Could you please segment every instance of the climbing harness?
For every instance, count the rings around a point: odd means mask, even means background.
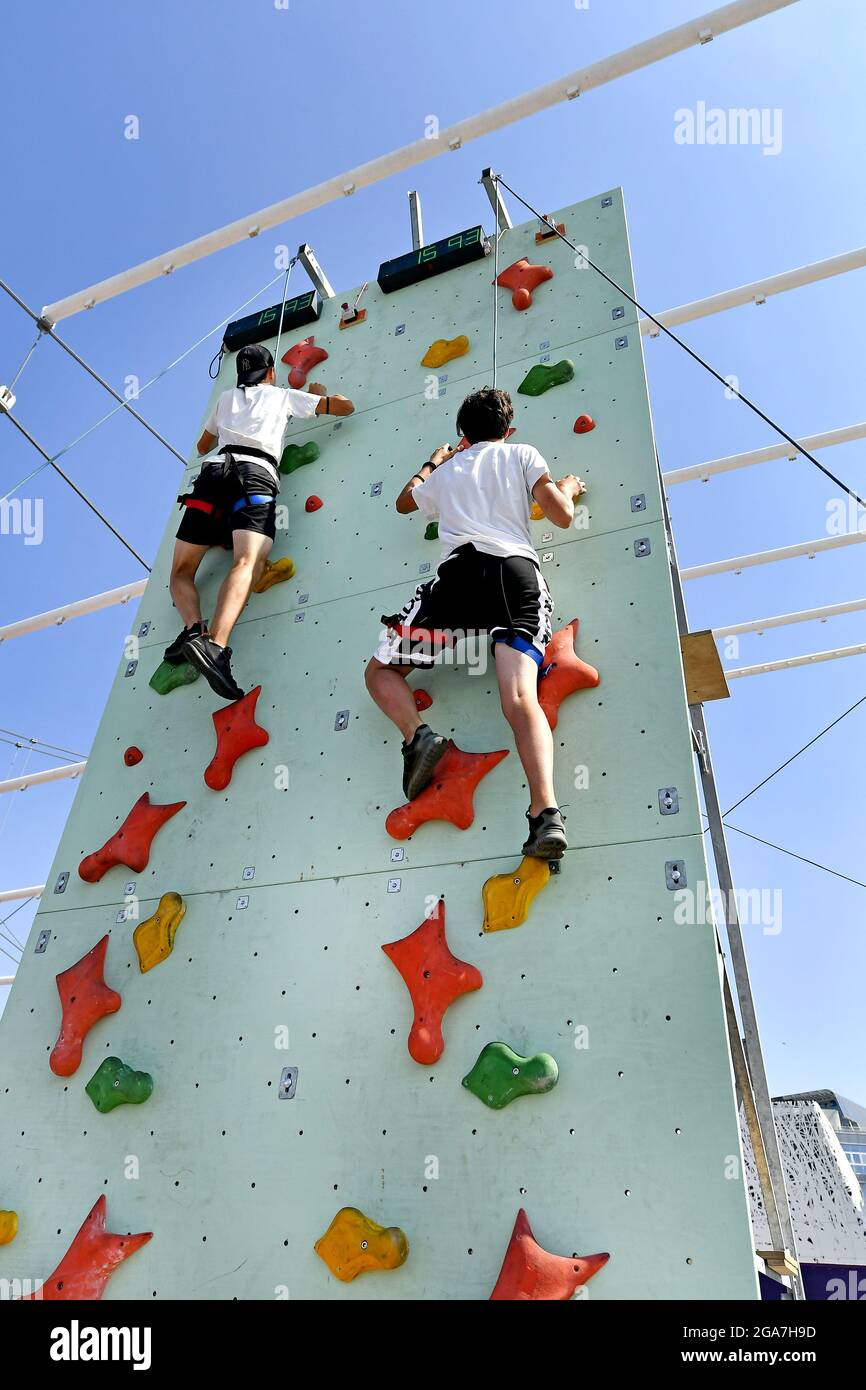
[[[219,452],[221,462],[214,460],[206,465],[199,477],[207,470],[215,483],[227,482],[230,478],[236,483],[241,493],[237,501],[226,511],[214,503],[195,496],[194,492],[178,495],[177,500],[181,506],[210,515],[216,520],[221,520],[250,506],[267,504],[275,500],[275,494],[248,493],[238,465],[238,459],[250,458],[263,460],[277,471],[277,461],[267,452],[251,446],[237,447],[224,446]]]

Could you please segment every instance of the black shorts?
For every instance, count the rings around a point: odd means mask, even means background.
[[[538,564],[523,556],[499,557],[484,553],[467,543],[451,553],[440,565],[435,578],[418,586],[399,614],[382,617],[389,630],[374,655],[384,664],[431,667],[442,650],[452,647],[459,638],[481,632],[489,634],[492,646],[502,641],[530,655],[540,666],[550,639],[553,601]]]
[[[190,495],[193,501],[210,504],[212,511],[206,511],[194,506],[186,506],[176,534],[177,539],[196,545],[232,548],[232,533],[237,530],[247,530],[274,539],[276,534],[275,517],[278,486],[268,467],[251,460],[238,459],[235,469],[228,468],[221,460],[205,465],[195,480]],[[245,505],[244,500],[246,496],[267,497],[268,501]]]

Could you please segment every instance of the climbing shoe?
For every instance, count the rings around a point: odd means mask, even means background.
[[[183,658],[200,671],[205,677],[213,691],[228,701],[234,701],[243,697],[244,692],[237,684],[231,672],[231,661],[232,649],[228,647],[221,647],[205,634],[201,633],[191,636],[184,642],[182,650]]]
[[[521,850],[525,856],[548,860],[561,858],[567,846],[567,842],[562,817],[558,807],[545,808],[538,816],[533,817],[527,811],[527,819],[529,823],[529,835]]]
[[[206,631],[206,625],[201,621],[189,627],[185,627],[178,636],[165,650],[163,656],[163,660],[174,666],[182,664],[186,658],[183,652],[183,646],[188,639],[195,635],[203,635]]]
[[[436,767],[447,750],[449,740],[435,733],[426,724],[422,724],[416,731],[411,742],[402,746],[404,763],[403,782],[403,791],[409,801],[413,801],[431,781]]]

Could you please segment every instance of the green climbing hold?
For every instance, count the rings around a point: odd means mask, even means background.
[[[438,540],[439,536],[439,525],[438,521],[433,521],[427,524],[424,534],[424,539],[428,541]]]
[[[179,687],[193,682],[199,678],[199,671],[189,663],[184,661],[176,665],[163,661],[154,672],[150,679],[149,686],[164,696]]]
[[[109,1057],[104,1060],[84,1089],[99,1112],[108,1113],[118,1106],[126,1103],[141,1104],[149,1098],[153,1090],[153,1080],[150,1074],[136,1071],[116,1057]]]
[[[312,440],[303,445],[289,443],[283,452],[280,462],[280,471],[284,474],[289,474],[301,467],[319,460],[321,450],[317,443]]]
[[[552,387],[565,383],[573,379],[575,372],[574,363],[568,359],[564,359],[552,366],[537,364],[531,368],[518,388],[518,392],[534,397],[539,396]]]
[[[484,1047],[471,1071],[463,1079],[462,1084],[491,1109],[501,1109],[520,1096],[544,1094],[552,1090],[558,1080],[558,1065],[553,1057],[543,1052],[530,1057],[522,1057],[503,1042],[491,1042]]]

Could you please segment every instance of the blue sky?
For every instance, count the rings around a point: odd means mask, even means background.
[[[391,0],[290,0],[286,11],[267,0],[191,0],[120,6],[101,0],[74,8],[55,1],[6,13],[0,73],[5,140],[0,274],[36,307],[422,135],[428,114],[450,123],[701,13],[701,0],[574,4],[572,0],[499,0],[494,8],[442,1],[431,10]],[[803,0],[785,10],[444,157],[66,322],[60,332],[118,388],[131,373],[145,381],[273,277],[274,245],[310,241],[337,289],[374,277],[378,263],[408,247],[407,187],[420,189],[428,241],[487,216],[478,173],[488,164],[545,209],[624,185],[639,295],[650,308],[665,308],[862,244],[866,191],[856,172],[863,129],[862,58],[866,18],[858,0]],[[863,1039],[863,889],[732,833],[729,841],[739,884],[782,888],[785,920],[779,936],[746,933],[772,1091],[832,1086],[866,1103]],[[685,327],[684,337],[796,435],[840,427],[863,418],[861,332],[866,286],[862,271]],[[129,625],[126,609],[116,608],[3,646],[0,727],[87,754]],[[733,699],[707,708],[723,805],[733,802],[866,691],[866,663],[858,658],[733,683]],[[863,707],[735,813],[734,825],[864,881]],[[681,565],[822,537],[833,486],[805,461],[777,463],[670,491]],[[44,543],[0,535],[0,624],[122,584],[142,571],[52,473],[42,473],[21,495],[44,498]],[[176,491],[178,464],[132,420],[116,418],[67,455],[64,465],[146,557],[153,555]],[[771,443],[771,432],[668,342],[646,345],[655,424],[665,470]],[[687,585],[693,629],[861,597],[863,556],[858,547]],[[20,379],[16,414],[51,452],[105,414],[112,402],[53,345],[44,342]],[[76,784],[60,783],[0,799],[0,888],[44,881]],[[782,111],[782,151],[766,156],[759,146],[678,145],[674,139],[676,110],[706,104]],[[206,370],[219,334],[141,398],[140,409],[183,453],[191,446],[209,389]],[[737,665],[866,640],[866,617],[860,614],[743,638]],[[0,307],[0,381],[13,376],[34,336],[28,320],[3,297]],[[25,442],[0,423],[0,494],[39,463]],[[866,447],[861,441],[826,451],[822,460],[862,493],[866,487]],[[0,779],[23,771],[25,758],[0,741]],[[34,911],[27,905],[2,926],[24,940]],[[140,139],[124,139],[126,116],[139,117]],[[33,754],[28,771],[51,765]]]

